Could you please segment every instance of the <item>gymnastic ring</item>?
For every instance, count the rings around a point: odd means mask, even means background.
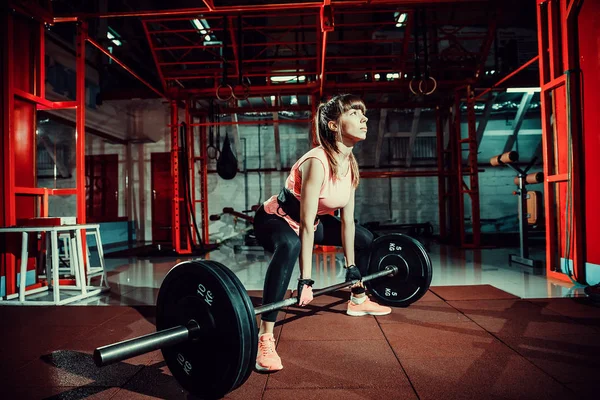
[[[233,88],[228,84],[222,84],[217,87],[215,95],[216,95],[217,99],[224,102],[230,100],[233,96]],[[221,88],[223,88],[224,87],[229,88],[230,93],[228,97],[221,97],[220,94]]]
[[[409,83],[409,89],[414,95],[418,95],[417,94],[413,88],[412,85],[414,80],[415,80],[413,77]]]
[[[427,78],[432,81],[433,81],[433,88],[429,91],[427,92],[423,91],[422,86],[422,85],[425,80],[421,80],[419,84],[419,91],[424,95],[429,95],[433,93],[436,90],[437,86],[437,81],[432,77]]]
[[[232,97],[237,100],[247,100],[249,96],[250,88],[248,84],[244,83],[241,84],[236,86],[235,88],[239,87],[240,85],[242,88],[242,92],[243,96],[241,97],[237,97],[235,93],[234,89],[232,89]]]

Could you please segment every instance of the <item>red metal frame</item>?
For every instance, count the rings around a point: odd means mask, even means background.
[[[423,5],[418,0],[328,0],[300,3],[215,7],[213,0],[203,0],[204,7],[175,10],[160,10],[117,13],[98,13],[50,17],[39,10],[27,9],[40,20],[52,23],[79,22],[77,49],[77,100],[73,102],[52,102],[45,99],[43,84],[32,94],[19,92],[15,94],[36,103],[38,109],[59,108],[77,108],[77,197],[78,220],[85,221],[84,165],[85,99],[85,61],[83,55],[87,41],[139,80],[157,95],[171,100],[172,114],[171,119],[172,139],[179,138],[175,100],[188,100],[192,96],[213,97],[223,75],[223,65],[227,74],[239,77],[266,78],[266,84],[250,86],[247,91],[249,96],[293,94],[309,94],[314,115],[319,98],[336,91],[373,92],[399,92],[407,90],[408,79],[401,78],[394,81],[335,82],[331,77],[352,72],[370,74],[395,72],[411,75],[414,65],[407,55],[412,38],[412,7]],[[155,88],[87,35],[86,21],[92,18],[113,18],[117,17],[141,17],[146,36],[161,80],[162,91]],[[348,21],[333,24],[333,20],[342,21],[342,16],[358,16],[366,11],[391,15],[400,8],[409,13],[407,32],[401,38],[344,40],[329,34],[332,30],[347,28],[361,33],[370,39],[381,27],[395,23],[390,21],[376,23]],[[202,220],[204,240],[208,242],[208,215],[206,179],[205,130],[206,122],[196,122],[190,117],[189,103],[186,103],[186,118],[192,139],[197,126],[200,133],[201,156],[196,157],[193,151],[189,154],[192,185],[195,189],[195,161],[201,162]],[[475,80],[491,44],[493,23],[486,35],[475,35],[468,40],[481,39],[479,53],[469,54],[480,61],[479,65],[455,70],[456,78],[437,81],[440,90],[462,86]],[[388,45],[395,43],[401,44],[400,54],[353,57],[351,53],[327,54],[327,47],[340,45],[346,52],[347,44],[366,45]],[[196,17],[200,14],[211,23],[210,33],[230,38],[229,44],[204,46],[195,29],[182,29],[176,24]],[[178,252],[191,250],[180,249],[180,213],[179,182],[178,173],[174,178],[174,247]],[[275,17],[279,15],[303,17],[304,23],[258,26],[251,24],[250,19],[258,16]],[[235,39],[238,27],[234,27],[233,17],[241,15],[243,29],[266,37],[263,43],[238,43]],[[269,77],[292,74],[308,76],[306,82],[297,84],[271,84]],[[183,46],[157,46],[154,39],[158,35],[172,35],[189,43]],[[271,62],[261,57],[274,46],[286,47],[290,53],[287,57],[273,57]],[[305,30],[314,30],[314,41],[292,39],[293,34]],[[178,171],[178,141],[172,140],[172,168]],[[317,49],[315,56],[303,54],[299,49],[306,44],[313,44]],[[474,2],[474,0],[434,0],[427,4]],[[40,49],[39,82],[43,82],[43,43]],[[243,49],[258,48],[252,58],[242,59]],[[414,176],[441,176],[440,164],[436,172],[423,171]],[[456,35],[460,28],[439,38],[458,42]],[[233,59],[219,59],[218,51],[233,53]],[[369,104],[370,108],[399,106],[398,104]],[[222,24],[222,15],[230,20],[226,32]],[[432,16],[429,24],[445,24],[438,16],[435,21]],[[469,173],[472,187],[477,171],[476,164],[473,173]],[[365,176],[382,176],[380,172],[364,172]],[[413,176],[406,172],[393,172],[399,176]],[[311,122],[309,119],[284,122]],[[40,37],[44,35],[44,28],[41,24]],[[431,48],[437,45],[431,37]],[[194,191],[193,208],[194,213],[196,200]],[[253,124],[253,122],[238,122],[237,124]],[[189,148],[193,149],[193,138]],[[451,67],[443,66],[448,72]]]
[[[208,158],[207,151],[207,129],[203,126],[199,126],[199,137],[200,155],[198,158],[201,164],[199,174],[201,178],[201,198],[197,201],[201,203],[202,231],[203,240],[205,245],[209,244],[209,225],[208,202],[208,167],[207,162]]]
[[[583,253],[585,240],[583,230],[581,172],[580,162],[571,161],[571,165],[566,165],[557,152],[556,145],[558,141],[567,142],[571,138],[574,157],[583,157],[579,122],[577,118],[570,118],[582,106],[576,73],[563,74],[563,71],[574,71],[577,67],[577,61],[573,54],[577,33],[575,15],[572,11],[579,1],[555,0],[538,0],[537,5],[539,63],[541,94],[542,151],[544,162],[544,196],[546,231],[546,270],[549,277],[565,281],[572,281],[562,268],[561,258],[556,256],[558,252],[562,258],[566,251],[573,266],[572,270],[574,279],[581,283],[585,283],[585,257]],[[570,229],[565,233],[562,229],[558,230],[556,224],[560,223],[561,229],[568,218],[572,218]],[[570,182],[570,192],[564,193],[559,185]],[[570,197],[570,209],[565,212],[565,195]],[[568,248],[566,246],[566,235],[572,236]],[[557,106],[557,101],[564,102],[564,107]],[[566,120],[565,125],[558,123],[559,119]],[[553,116],[554,124],[549,123]]]
[[[324,3],[323,1],[308,2],[275,4],[229,6],[191,8],[183,9],[159,10],[132,11],[128,12],[86,13],[81,13],[74,15],[55,16],[52,20],[54,23],[67,22],[75,22],[81,19],[106,18],[129,17],[143,17],[174,16],[200,14],[210,14],[214,13],[223,14],[270,12],[280,11],[287,12],[291,10],[320,8]],[[422,5],[423,0],[341,0],[337,1],[333,0],[333,5],[354,7],[368,5],[385,5],[408,6],[417,6]],[[487,3],[487,0],[429,0],[428,4],[469,3]]]
[[[3,55],[2,60],[6,67],[2,78],[3,82],[3,108],[2,112],[3,118],[3,176],[3,189],[4,194],[3,203],[3,222],[4,226],[12,226],[16,224],[16,198],[14,192],[15,183],[13,149],[12,136],[13,138],[14,98],[13,78],[14,64],[12,59],[13,49],[13,19],[9,12],[0,17],[5,23],[2,29],[2,49]],[[16,293],[16,258],[14,253],[4,252],[5,282],[5,293],[8,295]]]
[[[85,223],[85,176],[83,172],[85,149],[85,83],[84,79],[85,57],[85,41],[87,24],[83,23],[78,27],[77,35],[76,76],[76,100],[58,102],[47,100],[45,96],[45,26],[40,22],[34,66],[32,66],[34,75],[32,93],[27,92],[13,86],[13,72],[15,67],[12,55],[14,51],[13,40],[13,20],[10,12],[6,17],[3,60],[6,68],[3,78],[4,86],[4,121],[3,125],[4,137],[4,165],[3,226],[14,226],[17,222],[17,215],[16,208],[17,196],[34,196],[39,197],[37,215],[42,216],[48,216],[48,195],[76,195],[77,213],[77,219],[79,223]],[[15,163],[13,147],[14,111],[14,102],[16,98],[35,104],[37,110],[54,109],[76,109],[77,116],[76,125],[76,170],[81,171],[77,175],[75,188],[54,189],[16,186],[15,179]],[[15,270],[16,264],[15,256],[10,252],[6,252],[4,256],[6,271],[6,296],[16,292]]]
[[[409,44],[413,39],[410,33],[413,18],[409,17],[405,35],[398,39],[361,39],[353,40],[331,39],[328,34],[334,27],[324,28],[324,7],[335,6],[332,15],[337,19],[362,13],[366,10],[373,14],[380,13],[392,15],[401,6],[416,4],[412,1],[355,2],[326,0],[321,2],[285,5],[285,10],[278,4],[229,7],[213,7],[211,12],[207,8],[195,9],[97,15],[93,17],[114,17],[141,16],[146,35],[165,91],[170,98],[184,98],[188,95],[214,97],[223,77],[224,69],[227,75],[267,79],[267,84],[254,84],[249,89],[250,96],[292,91],[297,94],[316,94],[322,97],[327,93],[339,90],[362,90],[371,91],[392,90],[396,92],[407,90],[408,80],[402,78],[392,82],[393,89],[374,81],[366,81],[349,84],[327,82],[326,75],[346,74],[352,71],[383,74],[394,72],[411,75],[414,67],[408,56]],[[486,34],[474,35],[462,39],[481,40],[480,51],[471,55],[465,49],[464,54],[480,60],[479,65],[473,65],[472,69],[462,66],[454,71],[462,77],[458,80],[438,81],[439,88],[457,87],[476,79],[493,41],[495,26],[494,21],[490,19],[490,28]],[[327,55],[327,47],[341,45],[345,50],[354,46],[343,46],[350,43],[379,46],[391,43],[402,43],[402,53],[395,55],[377,55],[354,57],[350,54]],[[234,15],[241,11],[245,11],[241,18],[244,31],[256,33],[265,37],[264,43],[244,43],[240,46],[234,38],[238,28],[229,23],[228,32],[224,32],[222,17],[214,15]],[[199,13],[209,24],[208,34],[223,35],[223,44],[202,45],[203,39],[193,27],[182,29],[180,23],[196,18]],[[336,23],[335,29],[351,29],[364,31],[364,37],[372,37],[381,26],[396,24],[392,20],[388,22]],[[260,26],[252,23],[251,19],[258,15],[263,12],[265,17],[276,17],[285,13],[285,17],[300,16],[305,19],[296,23]],[[293,74],[307,76],[305,84],[270,84],[269,77]],[[166,40],[171,36],[188,41],[187,45],[157,45],[154,40],[157,35]],[[275,46],[285,47],[290,54],[283,57],[264,58],[264,53]],[[291,34],[310,30],[312,26],[315,31],[315,41],[293,39]],[[311,43],[317,50],[315,56],[303,54],[298,46]],[[436,40],[460,41],[456,34],[460,31],[460,27]],[[244,48],[263,47],[251,57],[240,59]],[[232,53],[231,57],[221,58],[217,51]],[[405,11],[412,15],[412,10],[408,7]],[[234,86],[234,80],[229,79],[229,83]],[[431,49],[436,45],[432,40]],[[441,20],[434,23],[445,23]]]
[[[472,98],[476,101],[479,100],[484,96],[495,89],[502,87],[506,81],[518,74],[520,72],[527,68],[532,64],[539,60],[539,55],[535,56],[520,67],[508,74],[493,85]]]
[[[189,212],[195,217],[196,213],[196,187],[195,168],[194,129],[191,125],[192,119],[190,112],[191,105],[191,101],[189,100],[185,102],[185,121],[187,129],[187,133],[186,137],[187,143],[187,151],[186,155],[188,162],[188,172],[191,198],[189,200],[190,208]],[[190,246],[198,244],[198,238],[194,233],[191,239],[192,243]]]
[[[86,199],[85,192],[85,100],[86,96],[85,83],[86,54],[85,49],[86,39],[88,39],[87,23],[83,22],[77,26],[76,53],[76,100],[77,104],[76,113],[76,170],[77,210],[77,222],[83,225],[86,221],[85,203]],[[85,247],[85,238],[83,237],[83,244]]]

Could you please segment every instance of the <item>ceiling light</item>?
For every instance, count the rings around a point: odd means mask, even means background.
[[[537,87],[519,87],[515,88],[507,88],[506,91],[508,93],[528,93],[541,92],[541,88]]]
[[[273,82],[287,82],[291,83],[296,82],[304,82],[306,79],[306,77],[302,75],[303,76],[273,76],[269,79]]]

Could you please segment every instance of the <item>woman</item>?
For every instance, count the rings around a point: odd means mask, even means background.
[[[352,152],[354,145],[366,138],[367,130],[364,102],[354,95],[345,94],[336,96],[318,107],[315,123],[316,134],[320,145],[304,154],[293,166],[281,193],[270,198],[257,210],[254,221],[255,236],[265,249],[273,253],[267,272],[264,285],[263,304],[281,301],[284,297],[290,281],[296,261],[299,256],[300,274],[297,294],[300,306],[306,305],[313,299],[311,273],[314,244],[343,246],[346,264],[346,281],[360,279],[368,270],[369,247],[374,236],[366,229],[354,223],[355,190],[359,182],[358,164]],[[256,367],[258,371],[277,371],[283,368],[280,357],[276,354],[273,330],[277,315],[275,311],[262,314],[259,332],[259,345]],[[362,282],[351,287],[351,298],[348,303],[347,314],[353,316],[390,314],[391,309],[372,302],[366,295]],[[330,215],[337,210],[341,210],[341,219]]]

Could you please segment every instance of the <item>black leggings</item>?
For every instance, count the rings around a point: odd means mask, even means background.
[[[291,279],[294,267],[299,257],[301,249],[300,238],[284,219],[276,215],[266,213],[262,206],[256,212],[254,222],[254,230],[256,238],[263,247],[273,255],[268,267],[264,283],[263,304],[273,303],[283,300]],[[336,246],[342,246],[341,229],[341,219],[330,215],[319,216],[320,222],[315,232],[314,243],[323,245]],[[373,234],[369,230],[359,225],[355,225],[355,250],[356,264],[359,268],[362,275],[366,275],[368,270],[369,248],[374,238]],[[276,322],[278,310],[262,314],[262,321]]]

